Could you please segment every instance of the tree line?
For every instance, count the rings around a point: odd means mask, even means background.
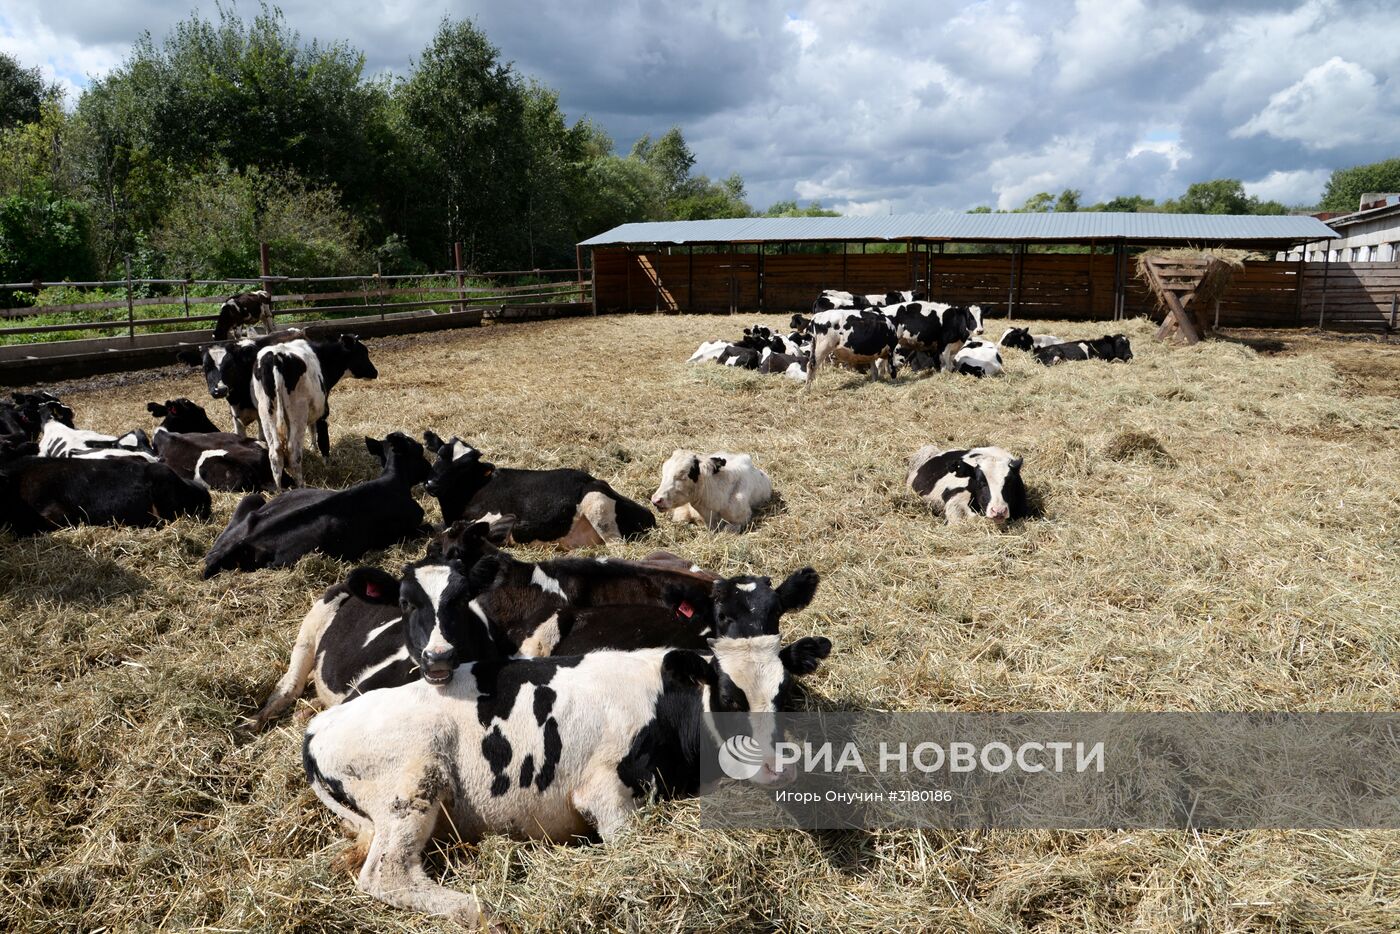
[[[445,19],[404,77],[365,75],[363,53],[347,44],[303,40],[276,9],[263,6],[250,22],[224,8],[213,21],[194,13],[160,41],[140,35],[123,64],[85,89],[71,108],[38,71],[0,53],[0,280],[118,278],[129,256],[135,277],[241,278],[258,274],[258,243],[270,243],[279,270],[305,275],[420,272],[450,267],[449,243],[462,242],[466,267],[480,271],[572,266],[577,241],[628,221],[754,216],[740,174],[714,179],[695,172],[695,157],[678,127],[638,140],[624,156],[604,130],[587,118],[567,120],[555,91],[517,72],[472,22]],[[1083,207],[1078,190],[1034,194],[1019,210],[1176,211],[1198,213],[1285,213],[1284,205],[1249,197],[1238,180],[1220,179],[1192,184],[1181,197],[1160,203],[1133,195]],[[1400,190],[1400,159],[1334,172],[1320,208],[1354,211],[1361,190]],[[784,201],[768,207],[763,216],[834,216],[820,205]]]

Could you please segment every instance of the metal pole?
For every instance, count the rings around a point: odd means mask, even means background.
[[[1008,291],[1008,309],[1007,316],[1008,322],[1011,318],[1014,310],[1014,302],[1017,277],[1017,260],[1019,253],[1020,245],[1013,245],[1011,260],[1011,269],[1009,286]]]
[[[188,289],[188,279],[184,282],[182,282],[182,298],[184,309],[184,316],[188,319],[190,316],[190,309]]]
[[[271,276],[270,269],[270,256],[268,244],[264,242],[260,242],[259,246],[260,260],[260,276],[263,288],[267,290],[269,285],[268,280]]]
[[[1331,253],[1332,251],[1331,245],[1332,241],[1328,240],[1325,245],[1326,252],[1324,262],[1324,276],[1319,315],[1318,328],[1320,329],[1324,328],[1328,281],[1330,270]]]
[[[133,287],[131,269],[131,259],[129,253],[125,257],[126,296],[128,312],[128,323],[129,339],[134,340],[134,316]]]
[[[455,241],[453,245],[453,259],[459,300],[464,309],[466,305],[465,284],[465,277],[463,273],[462,252],[462,245],[461,241]]]

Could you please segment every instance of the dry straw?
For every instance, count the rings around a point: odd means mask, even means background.
[[[1092,362],[1045,369],[1011,350],[1004,379],[975,380],[937,375],[878,385],[832,369],[808,396],[789,380],[681,362],[701,340],[737,333],[745,319],[611,317],[377,341],[378,383],[347,382],[334,393],[332,463],[306,458],[311,483],[343,485],[373,472],[359,437],[403,428],[466,436],[500,464],[586,467],[639,500],[653,491],[660,463],[675,446],[750,451],[772,476],[782,500],[742,537],[669,526],[624,553],[666,547],[725,573],[783,574],[810,562],[824,575],[814,607],[788,620],[788,633],[829,635],[836,647],[805,703],[825,709],[1044,710],[1392,710],[1400,693],[1400,470],[1395,351],[1372,344],[1328,345],[1326,354],[1263,355],[1226,340],[1182,350],[1153,343],[1148,322],[1126,323],[1138,357],[1129,365]],[[290,719],[251,741],[232,730],[273,685],[307,605],[348,566],[317,557],[285,570],[199,581],[199,560],[220,526],[183,521],[157,531],[78,529],[20,543],[0,536],[0,930],[166,930],[433,931],[439,923],[369,901],[329,865],[343,844],[331,816],[308,792],[299,763],[301,724]],[[491,839],[435,856],[432,871],[452,886],[473,889],[511,925],[531,930],[1060,931],[1391,931],[1400,926],[1400,835],[1393,833],[832,833],[700,831],[696,802],[650,805],[620,846],[552,846]],[[922,444],[999,444],[1019,454],[1044,516],[1006,531],[940,525],[902,485],[906,457]],[[68,392],[82,426],[114,431],[149,423],[143,403],[205,393],[197,373],[174,369]],[[1061,337],[1097,337],[1103,326],[1046,321]],[[417,554],[406,546],[373,558],[390,568]],[[219,494],[215,518],[225,520],[237,497]],[[1389,365],[1390,378],[1349,375]]]

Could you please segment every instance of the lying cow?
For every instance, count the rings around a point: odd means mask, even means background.
[[[1023,460],[998,447],[941,450],[933,444],[922,448],[911,458],[906,482],[909,488],[926,501],[952,525],[982,515],[1003,526],[1009,520],[1026,518],[1029,514],[1025,490],[1020,473]]]
[[[872,380],[886,374],[892,380],[897,374],[893,356],[898,343],[895,327],[890,318],[878,311],[853,312],[842,310],[820,312],[811,320],[812,350],[807,369],[806,382],[809,388],[814,381],[819,367],[829,359],[851,366],[868,366]]]
[[[365,346],[355,335],[342,335],[335,338],[291,341],[271,344],[258,350],[253,372],[252,393],[267,444],[272,473],[280,487],[300,486],[303,482],[302,457],[306,430],[314,426],[316,444],[323,459],[330,456],[328,425],[330,392],[347,371],[356,379],[375,380],[378,374]]]
[[[755,511],[772,498],[771,481],[767,474],[755,465],[750,455],[722,452],[706,455],[677,448],[663,465],[661,483],[650,502],[659,511],[669,511],[673,521],[701,523],[713,530],[741,531],[749,524]]]
[[[767,578],[741,577],[716,582],[713,589],[715,635],[705,653],[659,649],[511,661],[500,666],[464,665],[446,687],[422,681],[392,689],[370,692],[320,714],[308,725],[303,746],[303,766],[315,795],[358,834],[352,853],[364,859],[356,885],[371,896],[402,908],[442,915],[473,925],[491,923],[474,896],[436,884],[423,872],[421,851],[436,833],[452,831],[471,840],[495,832],[561,841],[594,831],[607,843],[619,837],[634,810],[649,800],[693,796],[702,792],[697,763],[716,754],[717,739],[707,712],[772,712],[786,709],[792,680],[815,671],[832,646],[826,638],[808,637],[782,647],[779,617],[809,604],[819,578],[807,567],[774,588]],[[771,784],[785,778],[776,761],[767,756],[755,780]]]
[[[954,372],[980,378],[986,376],[997,376],[1003,374],[1003,361],[995,345],[984,341],[972,340],[963,345],[953,357],[952,364]]]
[[[1034,353],[1036,361],[1048,366],[1068,361],[1079,361],[1093,359],[1129,362],[1133,356],[1128,338],[1121,334],[1104,336],[1095,340],[1059,343],[1036,349]]]
[[[717,361],[726,348],[731,346],[728,341],[720,340],[703,342],[686,362],[689,364]]]
[[[380,440],[365,438],[366,448],[385,465],[380,477],[339,491],[303,489],[286,492],[270,502],[258,492],[244,497],[205,558],[203,578],[210,578],[224,570],[252,571],[260,568],[289,566],[314,550],[343,560],[356,561],[368,552],[425,534],[424,515],[413,496],[413,488],[432,472],[420,445],[413,439],[397,431]]]
[[[267,451],[263,443],[232,433],[218,431],[202,408],[187,398],[148,403],[148,411],[162,422],[155,431],[152,443],[158,458],[182,476],[214,490],[253,492],[274,487]]]
[[[231,412],[234,432],[241,436],[246,435],[248,426],[258,424],[258,413],[252,390],[253,371],[258,352],[265,346],[304,338],[299,329],[287,329],[261,338],[205,346],[196,350],[183,350],[176,357],[185,364],[201,367],[211,398],[226,400]],[[264,433],[259,425],[259,437]]]
[[[1033,335],[1028,328],[1008,328],[1003,334],[998,342],[999,346],[1022,350],[1030,352],[1035,349],[1061,343],[1061,339],[1053,335]]]
[[[41,428],[38,443],[39,454],[44,457],[63,458],[101,459],[131,457],[153,462],[157,459],[148,437],[139,429],[118,437],[72,427],[70,415],[71,409],[54,403],[44,403],[38,407]]]
[[[128,457],[105,459],[63,458],[19,456],[0,466],[0,524],[8,524],[17,535],[32,535],[62,527],[88,524],[151,527],[185,516],[208,520],[211,509],[209,491],[179,476],[166,465]]]
[[[438,457],[426,491],[438,499],[445,526],[464,518],[474,521],[510,515],[516,517],[509,540],[521,544],[531,542],[552,543],[566,550],[633,538],[655,527],[655,519],[645,507],[617,493],[609,484],[579,469],[535,470],[500,468],[481,459],[481,452],[455,437],[446,442],[429,430],[423,435],[427,449]]]
[[[74,423],[74,411],[60,401],[58,397],[46,390],[33,393],[13,392],[9,401],[0,401],[0,438],[7,438],[16,443],[26,441],[37,441],[42,427],[40,407],[48,407],[52,416],[65,425],[72,427]]]
[[[510,522],[457,523],[437,540],[425,559],[405,567],[399,578],[376,568],[361,568],[325,592],[304,618],[287,670],[250,725],[259,729],[293,703],[311,678],[323,707],[366,691],[409,683],[421,675],[433,683],[447,683],[458,664],[522,655],[579,654],[597,650],[658,647],[701,648],[709,633],[700,621],[708,618],[709,596],[715,576],[662,551],[638,562],[569,558],[533,563],[518,561],[493,546],[506,538]]]
[[[246,337],[254,333],[254,326],[261,324],[268,335],[273,331],[272,297],[267,290],[258,290],[232,296],[224,302],[220,309],[213,336],[216,341],[223,341],[233,336]]]
[[[787,335],[782,335],[763,325],[755,325],[744,329],[743,336],[737,345],[757,351],[761,354],[766,350],[775,353],[791,355],[803,354],[809,341],[804,334],[796,330]]]
[[[846,291],[834,290],[824,290],[814,302],[812,310],[814,314],[833,309],[858,309],[877,308],[900,303],[920,300],[923,293],[917,290],[895,291],[862,295]]]
[[[752,370],[758,369],[761,357],[760,352],[750,348],[730,344],[722,350],[716,361],[721,365]]]
[[[766,347],[761,356],[758,368],[759,372],[764,374],[779,373],[797,381],[806,381],[806,371],[809,360],[808,356],[776,353]]]

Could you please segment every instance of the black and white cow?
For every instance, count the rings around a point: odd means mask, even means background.
[[[805,381],[809,357],[805,355],[778,353],[765,349],[762,353],[759,363],[759,372],[764,374],[779,373],[797,381]]]
[[[1038,362],[1048,366],[1068,361],[1079,361],[1093,359],[1128,362],[1132,360],[1133,356],[1129,340],[1124,334],[1104,335],[1100,339],[1059,343],[1036,349],[1033,354]]]
[[[954,370],[953,359],[967,341],[983,332],[983,311],[979,305],[965,306],[926,302],[910,302],[881,309],[891,319],[899,346],[909,352],[923,350],[936,356],[941,370]]]
[[[566,550],[634,538],[655,527],[655,519],[647,508],[617,493],[609,484],[579,469],[536,470],[499,468],[481,459],[481,452],[456,437],[446,442],[429,430],[423,436],[428,450],[437,456],[432,479],[425,485],[428,492],[439,500],[444,526],[463,518],[475,521],[510,515],[516,517],[509,539],[516,543],[552,543]]]
[[[248,426],[258,424],[258,413],[252,390],[253,372],[257,354],[262,348],[271,344],[303,339],[303,332],[298,329],[288,329],[260,338],[210,345],[194,350],[183,350],[176,357],[188,365],[201,367],[211,398],[226,400],[231,412],[234,432],[241,436],[246,435]],[[258,435],[264,434],[260,425]]]
[[[804,353],[811,340],[797,330],[787,335],[782,335],[763,325],[755,325],[744,329],[742,339],[737,342],[738,346],[750,348],[761,353],[765,350],[780,354],[799,355]]]
[[[231,491],[252,492],[274,487],[267,450],[263,443],[233,433],[219,432],[202,408],[186,397],[159,403],[148,403],[148,411],[162,422],[153,435],[152,445],[159,458],[181,475],[211,489]]]
[[[855,366],[868,366],[871,380],[886,374],[892,379],[896,376],[894,352],[898,344],[895,327],[891,319],[879,311],[859,311],[833,310],[814,315],[809,328],[812,338],[812,352],[807,366],[806,383],[810,387],[820,366],[830,359],[843,364]]]
[[[222,341],[234,336],[233,332],[238,332],[238,336],[245,337],[252,333],[254,325],[261,324],[269,335],[273,330],[272,296],[265,290],[258,290],[232,296],[224,302],[220,309],[213,336],[216,341]]]
[[[302,455],[307,428],[314,426],[316,444],[323,458],[330,458],[330,446],[328,429],[329,393],[347,371],[355,378],[370,380],[379,376],[365,345],[353,334],[333,338],[293,341],[272,344],[258,350],[253,374],[252,393],[263,429],[273,474],[280,487],[300,486],[303,482]]]
[[[1028,352],[1051,345],[1061,343],[1061,339],[1053,335],[1033,335],[1028,328],[1008,328],[1003,334],[998,342],[998,346],[1023,350]]]
[[[758,369],[761,356],[759,351],[734,344],[730,344],[723,349],[715,361],[721,365],[752,370]]]
[[[40,391],[35,393],[13,392],[9,401],[0,401],[0,438],[6,438],[15,443],[23,441],[37,441],[42,427],[40,407],[48,407],[51,417],[72,428],[74,423],[74,411],[60,401],[58,397],[47,391]]]
[[[422,851],[435,832],[452,830],[469,840],[496,832],[562,841],[595,831],[606,844],[619,836],[633,811],[649,800],[702,794],[699,763],[722,741],[708,712],[767,713],[787,709],[793,679],[814,672],[832,648],[826,638],[810,637],[782,646],[779,617],[810,602],[819,578],[807,567],[774,588],[767,578],[739,577],[714,584],[713,636],[706,652],[665,649],[512,660],[500,665],[464,665],[447,686],[420,682],[365,694],[319,714],[306,729],[303,766],[315,795],[358,833],[354,853],[364,860],[356,883],[365,893],[401,908],[448,916],[469,924],[491,923],[474,896],[435,884],[423,870]],[[774,757],[769,753],[755,780],[772,784],[788,778]]]
[[[395,431],[382,440],[365,437],[366,448],[385,465],[380,477],[338,491],[310,489],[290,490],[269,502],[261,493],[251,493],[240,501],[224,531],[219,535],[205,559],[203,577],[207,579],[224,570],[252,571],[260,568],[289,566],[313,550],[344,560],[356,561],[369,551],[426,534],[424,515],[413,496],[413,487],[427,479],[432,471],[420,444],[406,435]]]
[[[986,376],[997,376],[1003,373],[1004,363],[996,346],[986,341],[970,340],[953,356],[952,364],[954,372],[979,378]]]
[[[10,460],[0,467],[0,524],[8,524],[18,535],[33,535],[72,525],[122,525],[150,527],[185,516],[208,520],[212,504],[207,490],[181,477],[165,465],[136,458],[89,459],[22,456]]]
[[[75,428],[64,420],[72,413],[66,406],[49,402],[38,407],[41,428],[38,444],[39,454],[44,457],[63,458],[101,459],[131,457],[153,462],[158,459],[145,432],[138,429],[120,436],[113,436],[93,431]]]
[[[950,525],[976,517],[987,517],[1001,526],[1010,520],[1026,518],[1029,514],[1025,488],[1021,478],[1022,459],[998,447],[941,450],[933,444],[922,448],[911,458],[906,482],[910,489],[933,506],[935,512],[944,515]]]
[[[884,293],[860,294],[838,290],[824,290],[814,302],[812,309],[814,314],[833,309],[857,309],[878,308],[905,302],[917,301],[922,298],[922,292],[918,290],[890,291]]]
[[[596,650],[659,647],[702,648],[706,637],[710,591],[716,576],[663,551],[637,562],[569,557],[536,563],[521,562],[494,547],[509,532],[509,522],[456,523],[430,547],[427,557],[404,568],[399,578],[376,568],[361,568],[325,592],[304,618],[287,670],[250,725],[259,729],[293,703],[311,678],[322,705],[330,706],[365,691],[404,684],[422,676],[444,684],[459,664],[521,655],[580,654]]]

